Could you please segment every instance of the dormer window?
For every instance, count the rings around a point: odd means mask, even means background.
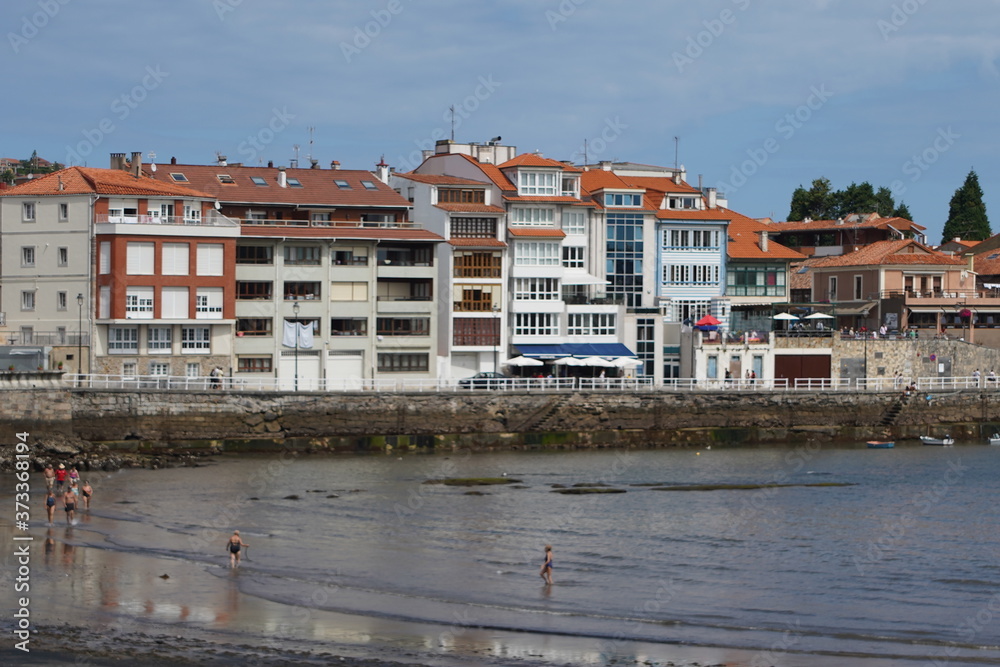
[[[563,176],[561,180],[562,184],[561,189],[561,195],[570,197],[579,198],[579,177],[573,177]]]
[[[642,195],[638,193],[605,193],[604,198],[604,205],[608,207],[639,207],[642,203]]]
[[[531,172],[519,171],[519,186],[518,191],[519,195],[552,196],[557,195],[558,179],[559,174],[552,172]]]
[[[678,210],[693,210],[698,209],[698,198],[693,196],[671,196],[668,200],[668,208]]]

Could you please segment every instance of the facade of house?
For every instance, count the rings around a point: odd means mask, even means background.
[[[817,257],[846,254],[857,248],[881,241],[889,240],[912,239],[926,245],[925,227],[903,218],[881,217],[877,213],[861,214],[856,213],[837,220],[815,220],[809,219],[799,222],[768,222],[772,239],[809,257]]]

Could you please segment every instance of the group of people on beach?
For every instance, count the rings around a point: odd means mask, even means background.
[[[48,521],[50,525],[54,523],[54,519],[57,499],[61,500],[66,516],[67,524],[72,524],[75,519],[75,512],[82,501],[82,509],[89,511],[90,507],[90,500],[93,495],[93,489],[88,480],[82,480],[82,485],[78,471],[74,465],[67,469],[64,463],[60,463],[56,469],[50,462],[43,470],[43,475],[46,485],[46,506]]]

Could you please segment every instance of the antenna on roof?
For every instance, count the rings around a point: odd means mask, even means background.
[[[675,147],[675,160],[674,167],[676,170],[679,166],[679,137],[674,135]]]
[[[453,143],[455,139],[455,108],[453,104],[449,107],[451,114],[451,127],[450,138]]]
[[[299,152],[300,146],[297,144],[293,145],[293,150],[294,156],[291,162],[290,166],[293,168],[297,168],[299,159]]]
[[[308,127],[309,137],[309,151],[307,156],[311,162],[313,157],[314,133],[315,127],[313,126]]]
[[[156,153],[151,151],[147,154],[150,161],[149,168],[151,172],[155,173],[157,168],[155,163]]]

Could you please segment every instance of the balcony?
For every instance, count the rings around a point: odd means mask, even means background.
[[[299,228],[371,228],[394,229],[422,229],[422,225],[408,221],[394,221],[390,222],[380,221],[325,221],[270,219],[235,219],[242,226],[263,226]]]
[[[102,214],[96,216],[96,224],[126,224],[149,225],[165,225],[227,227],[238,228],[240,223],[213,210],[203,217],[163,216],[139,215],[113,215]]]
[[[10,346],[23,345],[64,346],[90,346],[89,332],[36,332],[10,332],[0,333],[0,345]]]

